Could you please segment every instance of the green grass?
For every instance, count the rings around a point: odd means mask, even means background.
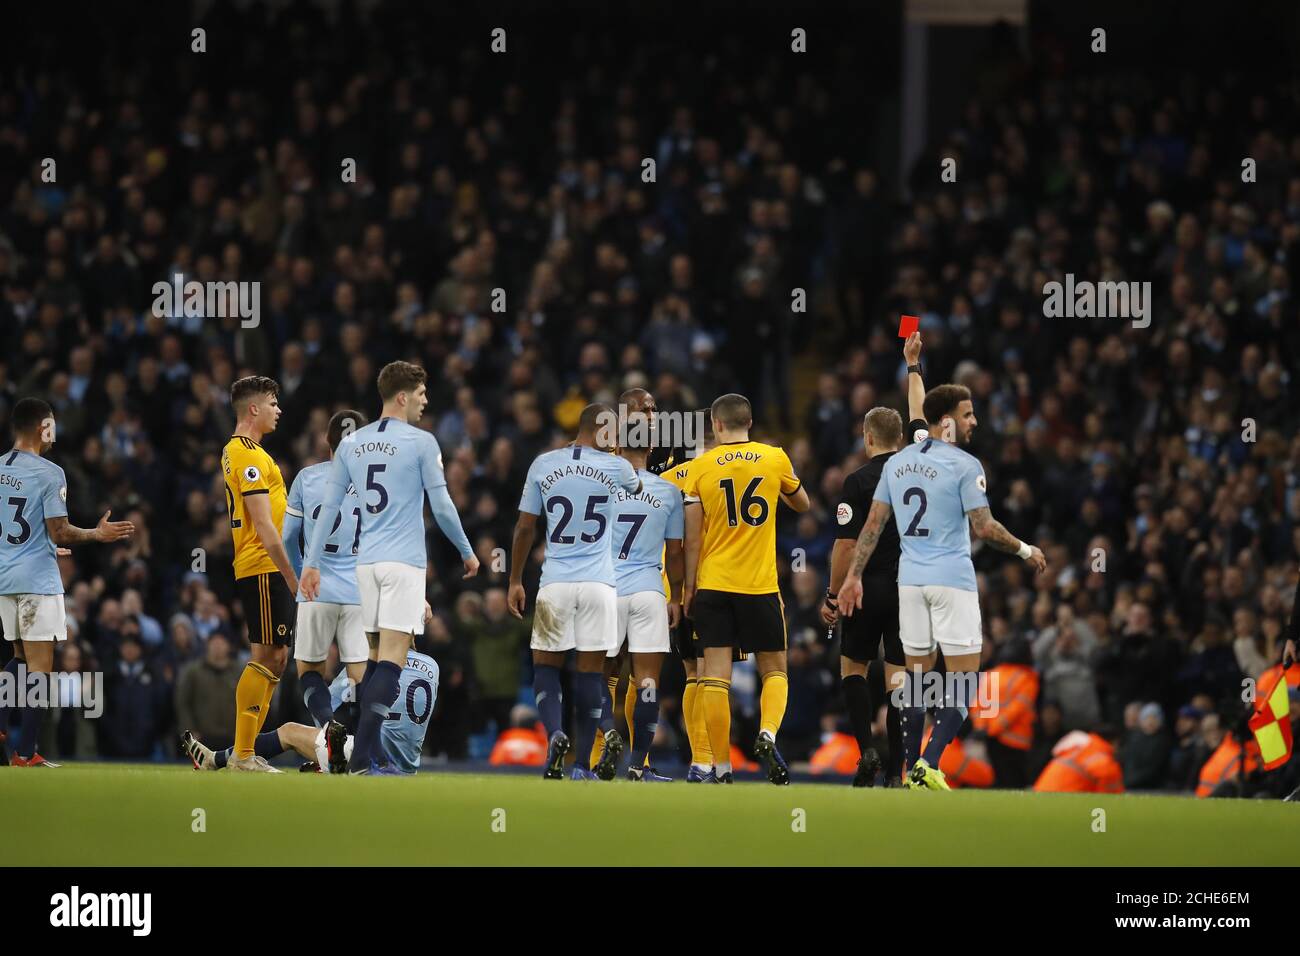
[[[353,778],[289,773],[279,776],[195,772],[186,767],[81,764],[48,771],[0,769],[0,801],[19,809],[0,844],[0,865],[247,865],[251,862],[290,864],[500,865],[505,864],[670,865],[704,864],[913,865],[1030,864],[1044,865],[1290,865],[1300,841],[1300,807],[1274,802],[1140,796],[1050,795],[1016,792],[862,790],[821,784],[704,786],[556,782],[530,777],[425,772],[414,778]],[[1093,808],[1106,811],[1106,833],[1093,832]],[[192,832],[193,810],[206,812],[206,832]],[[492,832],[493,813],[504,809],[505,832]],[[805,811],[806,832],[793,832],[796,808]]]

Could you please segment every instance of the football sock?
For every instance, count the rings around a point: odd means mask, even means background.
[[[39,737],[44,723],[48,708],[44,704],[34,705],[27,703],[21,709],[21,724],[20,739],[14,751],[22,758],[29,759],[34,756],[38,748]]]
[[[3,668],[3,672],[12,686],[17,687],[19,683],[18,668],[23,664],[23,660],[15,656],[8,661]],[[2,702],[10,699],[11,695],[6,694],[0,694],[0,732],[8,731],[12,708]],[[10,740],[11,748],[16,751],[16,741]],[[12,695],[16,699],[17,695]]]
[[[275,690],[281,680],[277,677],[272,677],[264,692],[260,707],[257,731],[260,734],[263,730],[271,712],[271,705]]]
[[[333,717],[333,709],[331,705],[330,693],[323,677],[319,672],[308,670],[303,673],[300,679],[303,690],[303,700],[317,727],[324,727]]]
[[[607,691],[602,691],[601,706],[601,714],[598,726],[598,732],[594,738],[589,763],[593,767],[598,760],[604,745],[603,735],[615,727],[613,705],[618,680],[617,676],[612,676],[606,679]]]
[[[842,689],[852,730],[861,751],[865,752],[871,744],[871,716],[873,712],[870,703],[868,682],[864,676],[855,674],[842,678]]]
[[[690,749],[690,762],[695,765],[700,763],[693,717],[697,693],[697,682],[695,678],[687,678],[685,684],[682,696],[681,705],[683,726],[687,737]]]
[[[366,688],[361,703],[361,714],[349,764],[349,772],[368,770],[374,757],[381,755],[379,736],[381,727],[398,694],[401,670],[394,662],[378,661],[373,674],[366,684]]]
[[[787,674],[779,671],[771,671],[763,676],[760,698],[760,731],[766,731],[774,740],[781,725],[787,706],[789,688]]]
[[[931,766],[937,768],[944,751],[960,730],[968,715],[967,700],[967,689],[973,674],[950,672],[946,682],[944,705],[939,711],[935,719],[930,740],[923,755],[927,763]]]
[[[373,674],[378,661],[371,659],[367,659],[363,676],[354,689],[354,700],[359,703],[366,683]]]
[[[904,694],[904,705],[901,709],[901,731],[905,764],[910,769],[919,757],[925,720],[925,709],[922,696],[920,675],[910,670],[906,672]]]
[[[233,748],[226,748],[226,749],[214,752],[214,762],[217,770],[224,769],[227,765],[229,759],[233,753]]]
[[[692,747],[692,762],[704,769],[713,765],[713,753],[710,744],[703,705],[701,679],[697,679],[691,689],[691,700],[686,706],[687,733]]]
[[[236,718],[234,752],[239,758],[246,758],[253,755],[255,739],[260,728],[263,707],[262,703],[268,687],[273,689],[272,681],[276,680],[269,670],[259,663],[248,661],[236,686]]]
[[[900,710],[896,707],[891,698],[887,697],[887,708],[886,727],[889,751],[886,763],[886,778],[897,782],[901,778],[903,761],[902,726]]]
[[[730,731],[731,715],[729,693],[730,681],[722,678],[704,678],[699,681],[700,688],[697,706],[703,713],[707,735],[713,760],[720,773],[730,769]],[[721,761],[719,757],[728,758]]]
[[[544,727],[548,740],[558,731],[562,730],[562,705],[560,671],[557,667],[546,665],[536,665],[534,671],[534,687],[537,711]]]
[[[634,680],[630,672],[623,701],[623,711],[630,741],[635,735],[635,709],[641,693]]]
[[[593,751],[593,745],[601,712],[601,706],[603,675],[598,672],[580,672],[575,673],[573,685],[577,715],[575,750],[581,762],[581,755],[590,755]],[[579,764],[584,769],[591,770],[591,764],[589,760],[586,765]]]
[[[632,737],[631,766],[639,768],[646,764],[649,752],[657,726],[659,709],[656,693],[637,692],[635,688],[629,686],[629,696],[634,700],[634,717]]]
[[[259,734],[255,742],[255,754],[269,760],[283,753],[285,749],[280,740],[278,730]]]

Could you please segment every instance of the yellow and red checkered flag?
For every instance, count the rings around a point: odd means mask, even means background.
[[[1278,669],[1272,687],[1265,689],[1261,687],[1262,694],[1257,698],[1254,712],[1249,721],[1249,725],[1259,747],[1265,770],[1270,770],[1282,765],[1290,759],[1293,743],[1290,721],[1289,690],[1284,670]]]

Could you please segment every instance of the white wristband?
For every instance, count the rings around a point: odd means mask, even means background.
[[[1019,546],[1018,555],[1022,560],[1027,560],[1032,554],[1032,549],[1030,545],[1022,541]]]

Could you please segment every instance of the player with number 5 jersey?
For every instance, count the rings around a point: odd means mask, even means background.
[[[356,571],[364,631],[378,635],[376,665],[361,689],[358,728],[349,767],[351,773],[386,772],[378,732],[398,695],[401,670],[424,616],[427,557],[423,508],[426,497],[437,524],[463,557],[466,578],[476,574],[479,566],[447,489],[439,445],[433,435],[417,427],[427,403],[426,372],[417,365],[399,360],[384,367],[377,380],[383,406],[380,419],[342,438],[335,454],[317,522],[303,562],[302,593],[310,602],[319,598],[322,555],[348,487],[354,487],[361,503]]]

